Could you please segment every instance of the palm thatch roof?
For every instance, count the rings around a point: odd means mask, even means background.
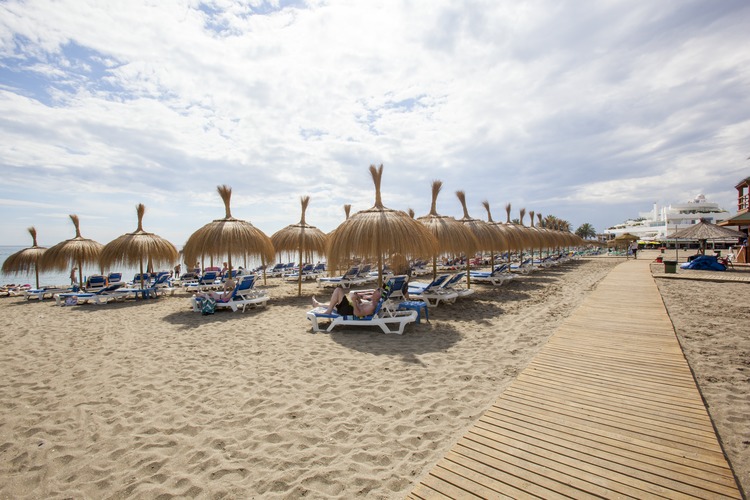
[[[639,237],[627,232],[622,234],[615,237],[614,240],[618,242],[627,241],[627,242],[639,240]]]
[[[534,242],[533,240],[522,225],[511,222],[510,216],[512,207],[511,203],[507,203],[505,206],[506,216],[506,220],[504,227],[508,233],[510,233],[515,236],[516,241],[518,242],[518,246],[513,249],[521,251],[532,246]]]
[[[520,234],[512,228],[512,225],[493,220],[489,200],[484,200],[482,204],[487,213],[487,223],[501,233],[506,245],[497,249],[500,250],[506,250],[509,252],[513,250],[519,250],[523,248],[523,241]]]
[[[196,230],[188,239],[183,248],[183,253],[186,262],[195,262],[204,256],[219,258],[227,257],[228,266],[231,272],[233,257],[245,257],[249,255],[259,256],[264,264],[271,262],[276,258],[274,248],[270,239],[267,235],[247,221],[234,218],[231,214],[230,205],[232,191],[230,186],[223,185],[216,188],[225,206],[225,218],[217,219]]]
[[[75,227],[75,237],[71,239],[61,242],[47,249],[44,254],[41,261],[41,270],[57,270],[62,271],[74,266],[78,268],[79,276],[79,283],[83,283],[83,266],[90,265],[98,262],[103,245],[93,240],[84,238],[81,235],[78,215],[71,215],[69,216]]]
[[[462,206],[463,212],[463,217],[457,220],[468,228],[474,235],[479,245],[477,250],[484,251],[490,251],[504,247],[506,243],[502,235],[486,222],[480,219],[476,219],[470,216],[468,212],[465,191],[459,190],[455,193]]]
[[[142,204],[137,204],[136,209],[138,224],[135,232],[125,234],[106,244],[101,251],[100,264],[105,270],[111,266],[121,264],[127,266],[140,265],[141,286],[143,289],[144,260],[154,266],[171,265],[179,259],[179,252],[171,242],[153,233],[146,232],[143,228],[143,219],[146,207]]]
[[[524,233],[530,245],[526,248],[532,250],[533,255],[533,249],[540,248],[543,243],[539,234],[539,233],[524,225],[524,219],[527,212],[525,208],[521,208],[519,212],[519,219],[520,223],[519,227]]]
[[[36,288],[39,288],[39,264],[47,248],[37,246],[37,234],[36,229],[32,226],[27,229],[32,238],[32,246],[21,250],[10,255],[6,259],[3,263],[2,268],[3,273],[10,274],[24,274],[29,273],[32,269],[35,273],[36,283]]]
[[[744,232],[734,230],[702,220],[686,228],[678,230],[667,236],[667,238],[696,240],[723,239],[729,239],[744,238],[747,236]]]
[[[271,236],[272,243],[276,251],[297,251],[299,254],[299,261],[300,271],[303,264],[303,259],[310,262],[315,254],[324,254],[327,237],[325,233],[316,227],[306,223],[305,219],[305,215],[310,199],[309,195],[301,197],[301,218],[299,222],[288,226],[278,231]],[[301,295],[302,272],[298,272],[298,295]]]
[[[370,171],[375,187],[375,205],[371,208],[357,212],[342,223],[329,236],[326,254],[327,252],[328,265],[335,266],[337,262],[343,261],[354,255],[366,258],[376,259],[378,263],[379,282],[382,286],[382,271],[384,259],[393,253],[399,253],[408,258],[428,257],[438,252],[435,239],[425,226],[408,216],[404,211],[389,209],[383,205],[381,197],[381,185],[383,166],[376,167],[371,164]]]
[[[454,218],[449,216],[444,216],[439,214],[436,209],[436,203],[438,195],[442,188],[442,181],[438,180],[434,180],[432,184],[432,200],[430,212],[426,215],[416,219],[425,226],[436,239],[438,246],[438,252],[433,256],[433,279],[435,279],[437,274],[437,269],[436,262],[438,253],[443,253],[462,254],[468,256],[472,255],[477,250],[480,245],[471,229]]]

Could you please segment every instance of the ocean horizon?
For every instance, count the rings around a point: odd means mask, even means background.
[[[55,271],[41,272],[39,275],[39,282],[40,286],[51,285],[53,286],[58,285],[68,286],[70,283],[70,270],[65,271]],[[30,273],[4,273],[0,272],[0,284],[28,284],[36,287],[36,279],[34,271]],[[4,263],[9,256],[29,246],[21,245],[0,245],[0,263]],[[104,270],[104,274],[111,272],[121,272],[123,275],[123,280],[130,281],[139,270],[133,268],[121,266],[120,268],[108,270]],[[83,271],[84,281],[88,275],[102,274],[98,265],[91,265],[89,266],[84,266]]]

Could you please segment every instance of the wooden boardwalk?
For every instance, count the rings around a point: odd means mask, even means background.
[[[418,499],[439,498],[653,498],[742,498],[725,458],[650,271],[648,260],[629,260],[615,268],[560,327],[530,364],[476,423],[419,482],[408,498]]]

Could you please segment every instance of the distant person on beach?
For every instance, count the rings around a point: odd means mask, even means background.
[[[178,279],[181,275],[181,264],[177,264],[174,268],[174,272],[173,276]]]
[[[71,286],[75,285],[77,282],[77,276],[76,272],[78,268],[77,267],[73,267],[70,273],[70,276]]]
[[[344,291],[343,287],[337,286],[333,292],[330,301],[326,304],[318,302],[314,296],[312,298],[312,303],[314,307],[326,307],[325,314],[330,314],[335,308],[337,313],[341,315],[353,315],[361,317],[373,314],[381,297],[381,291],[379,287],[373,291],[359,292],[351,292],[347,295]]]
[[[631,244],[631,249],[634,259],[637,259],[638,245],[637,241],[633,241]]]

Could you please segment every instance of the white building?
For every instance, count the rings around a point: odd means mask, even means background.
[[[638,217],[616,225],[605,230],[605,234],[609,234],[615,237],[624,233],[629,233],[639,237],[642,241],[651,241],[666,240],[668,235],[678,230],[686,228],[703,220],[707,222],[714,223],[730,218],[731,214],[722,208],[716,203],[708,202],[702,193],[693,200],[660,208],[655,202],[651,211],[639,213]]]

